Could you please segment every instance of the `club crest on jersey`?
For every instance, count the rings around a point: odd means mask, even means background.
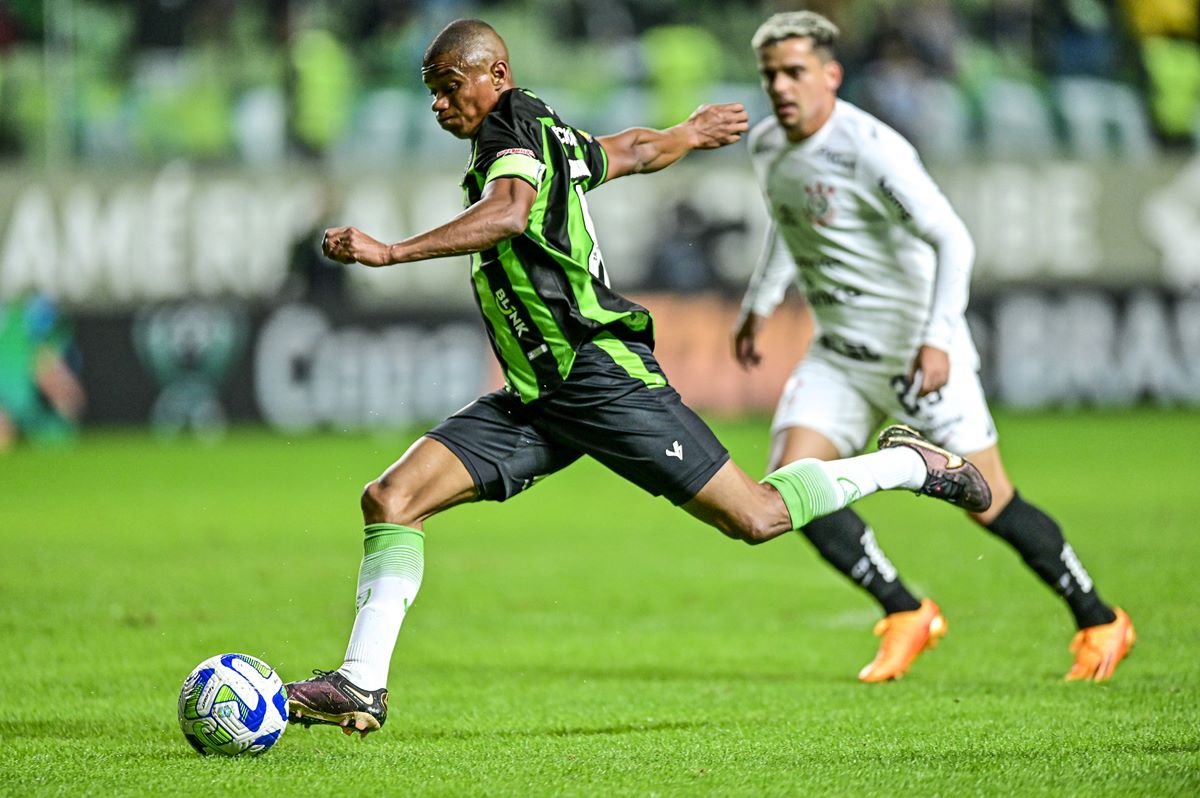
[[[835,190],[833,186],[829,186],[821,182],[811,185],[805,185],[806,194],[805,213],[813,224],[823,226],[831,223],[834,216],[834,210],[831,200]]]

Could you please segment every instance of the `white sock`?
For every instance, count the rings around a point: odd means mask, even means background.
[[[849,502],[880,490],[903,488],[916,491],[922,486],[927,475],[923,458],[914,451],[906,447],[896,447],[849,458],[825,462],[826,471],[847,495]]]
[[[337,669],[356,686],[366,690],[375,690],[386,687],[391,658],[402,622],[421,585],[424,561],[422,532],[408,527],[383,523],[366,525],[365,529],[364,556],[359,572],[357,602],[358,609],[343,665]]]

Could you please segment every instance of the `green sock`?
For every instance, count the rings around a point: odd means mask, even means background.
[[[774,487],[779,493],[788,511],[793,529],[799,529],[815,518],[823,516],[842,508],[851,500],[858,497],[857,488],[849,498],[844,490],[829,474],[823,462],[815,459],[804,459],[790,463],[767,475],[763,481]]]

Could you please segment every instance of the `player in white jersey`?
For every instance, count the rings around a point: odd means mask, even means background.
[[[802,459],[830,460],[860,452],[885,418],[895,417],[949,450],[964,452],[982,470],[994,493],[991,508],[970,517],[1011,545],[1027,565],[1068,603],[1078,629],[1070,647],[1076,659],[1066,678],[1104,681],[1136,640],[1128,614],[1103,602],[1055,521],[1016,492],[1001,462],[996,433],[978,376],[978,357],[964,317],[974,252],[971,235],[903,136],[869,114],[836,96],[844,74],[834,52],[839,29],[816,12],[777,13],[762,25],[753,38],[761,79],[775,113],[752,129],[748,147],[772,220],[766,247],[746,293],[734,339],[735,357],[748,368],[761,361],[756,335],[797,275],[817,324],[813,343],[787,382],[772,425],[771,469]],[[887,681],[903,675],[920,652],[935,645],[948,629],[939,607],[930,599],[918,600],[905,586],[863,520],[849,507],[805,525],[802,531],[832,565],[873,595],[886,614],[874,631],[882,638],[878,654],[858,675],[865,682]]]

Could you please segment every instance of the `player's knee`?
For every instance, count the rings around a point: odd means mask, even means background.
[[[385,500],[384,489],[379,480],[377,479],[365,484],[360,497],[360,505],[365,521],[374,522],[375,518],[382,514],[385,506]]]
[[[407,525],[412,524],[412,500],[411,493],[405,490],[401,482],[381,477],[367,483],[362,492],[360,502],[365,523],[389,523]]]

